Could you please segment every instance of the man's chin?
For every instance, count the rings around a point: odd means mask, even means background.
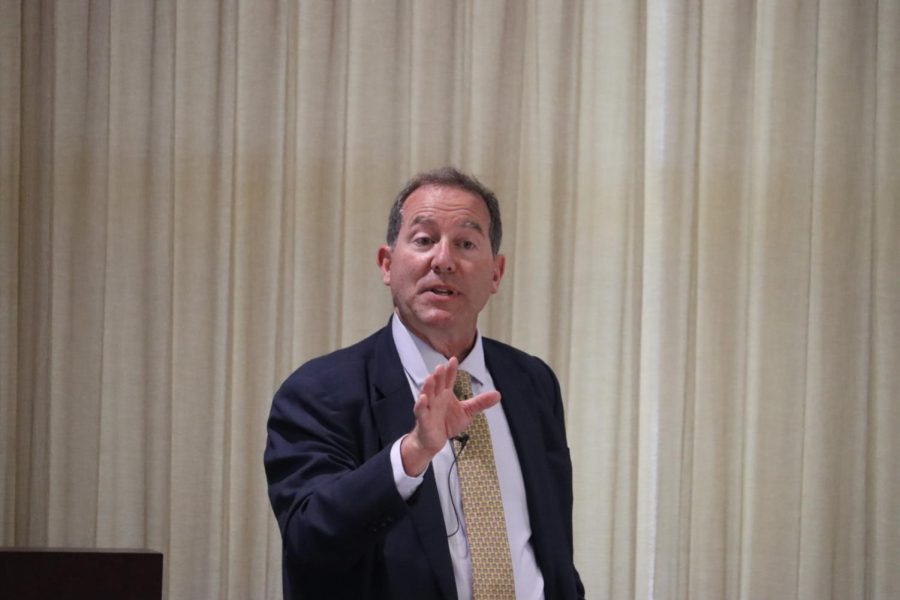
[[[443,328],[452,327],[457,320],[457,315],[449,311],[436,309],[433,309],[424,314],[418,315],[419,319],[423,326],[431,328]]]
[[[456,312],[434,307],[429,307],[424,310],[414,311],[412,315],[406,315],[412,319],[402,317],[405,324],[415,329],[429,330],[433,331],[438,330],[449,330],[459,326],[463,321],[458,313]]]

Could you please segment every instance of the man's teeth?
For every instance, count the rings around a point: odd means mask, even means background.
[[[452,295],[453,292],[449,290],[439,289],[434,289],[433,292],[440,295],[445,295],[447,296]]]

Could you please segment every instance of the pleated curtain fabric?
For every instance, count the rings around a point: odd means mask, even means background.
[[[297,364],[356,341],[384,325],[393,306],[374,263],[393,197],[411,173],[449,163],[474,174],[497,192],[503,214],[506,273],[478,324],[481,332],[545,359],[559,377],[573,467],[575,560],[590,597],[633,600],[900,599],[900,131],[900,2],[890,0],[376,0],[0,0],[0,545],[150,548],[164,552],[167,600],[281,598],[281,540],[267,500],[261,456],[272,393]]]
[[[481,412],[477,414],[466,431],[468,439],[457,448],[457,465],[461,491],[461,499],[472,566],[473,598],[480,600],[507,600],[515,597],[515,585],[503,506],[489,426],[485,414]],[[460,369],[455,376],[454,392],[460,401],[473,397],[470,372]]]

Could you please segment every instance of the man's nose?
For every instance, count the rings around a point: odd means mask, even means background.
[[[432,269],[438,273],[442,272],[449,273],[455,271],[455,259],[452,246],[448,241],[444,239],[434,245],[434,253],[432,259]]]

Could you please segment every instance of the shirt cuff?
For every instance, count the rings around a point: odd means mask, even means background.
[[[390,456],[395,484],[398,492],[404,501],[408,500],[420,485],[424,479],[424,471],[417,476],[413,477],[407,475],[403,467],[400,451],[400,446],[404,436],[395,441],[391,449]]]

